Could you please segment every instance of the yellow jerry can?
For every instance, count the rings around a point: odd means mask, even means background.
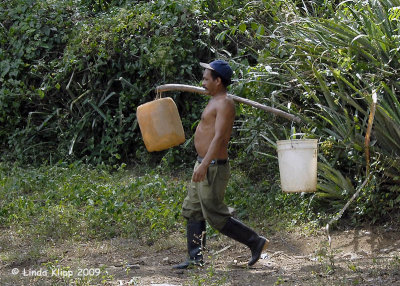
[[[139,106],[137,109],[137,117],[142,136],[147,150],[150,152],[157,151],[161,151],[176,146],[185,142],[185,137],[183,128],[179,113],[175,103],[172,98],[167,97],[165,98],[157,99]]]

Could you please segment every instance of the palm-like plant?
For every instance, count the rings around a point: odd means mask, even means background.
[[[324,96],[318,100],[322,113],[335,120],[331,124],[336,129],[346,126],[350,127],[348,121],[343,121],[339,117],[351,118],[350,116],[357,117],[363,124],[358,125],[360,135],[365,136],[367,118],[369,113],[368,109],[372,102],[372,93],[377,92],[379,97],[374,128],[375,138],[380,149],[389,154],[400,155],[400,131],[399,102],[395,92],[399,87],[397,81],[400,64],[398,21],[390,20],[390,9],[394,6],[400,5],[400,1],[378,0],[380,1],[370,1],[367,6],[362,1],[348,2],[341,5],[336,17],[332,19],[316,19],[308,18],[297,23],[296,30],[300,26],[299,32],[291,30],[296,39],[298,54],[303,54],[303,58],[308,57],[309,70],[313,71],[312,80],[317,81],[319,86],[317,91]],[[352,113],[349,115],[344,114],[346,110]],[[353,121],[353,127],[359,123]],[[337,116],[338,112],[343,116]]]
[[[395,162],[400,155],[400,106],[396,91],[399,87],[397,81],[400,62],[399,45],[399,22],[391,17],[390,11],[392,7],[400,5],[400,1],[377,0],[366,3],[361,1],[344,2],[338,6],[336,17],[331,19],[299,19],[296,24],[287,28],[296,39],[294,48],[297,56],[309,65],[302,66],[311,71],[310,78],[306,81],[316,83],[317,100],[312,100],[311,104],[317,103],[317,108],[310,106],[318,116],[319,131],[335,139],[340,153],[340,146],[362,154],[369,149],[369,141],[364,140],[367,134],[367,126],[374,94],[378,95],[378,103],[374,120],[372,142],[372,152],[385,154],[380,158],[385,162]],[[331,181],[330,192],[338,187],[343,190],[342,182],[348,182],[340,172],[330,171],[325,167],[320,169],[320,175],[326,180]],[[353,183],[360,183],[361,170],[369,170],[369,165],[362,168],[357,167],[360,163],[360,156],[349,165],[359,172],[351,174]],[[321,184],[321,190],[329,194],[326,184]],[[397,173],[400,168],[392,168],[392,172]],[[342,166],[336,165],[339,171]]]
[[[293,12],[283,11],[286,15],[269,40],[279,42],[279,48],[285,51],[288,57],[268,57],[265,63],[280,71],[279,78],[291,78],[290,84],[292,88],[277,91],[281,103],[292,102],[292,112],[297,110],[307,126],[303,129],[312,130],[315,135],[333,144],[333,148],[321,151],[329,153],[326,157],[320,156],[325,162],[319,166],[320,183],[319,188],[321,197],[340,199],[348,198],[355,189],[354,185],[361,185],[365,178],[372,175],[382,190],[397,198],[395,201],[400,202],[400,196],[392,192],[400,176],[399,158],[400,154],[400,102],[397,93],[400,87],[398,82],[400,63],[400,22],[397,15],[400,0],[381,0],[359,1],[344,1],[336,6],[334,17],[328,18],[319,18]],[[391,188],[382,187],[384,182],[389,178]],[[367,126],[372,126],[371,141]],[[373,98],[376,94],[377,100],[376,111]],[[369,190],[375,189],[369,185],[363,185]],[[286,74],[281,73],[286,69]]]

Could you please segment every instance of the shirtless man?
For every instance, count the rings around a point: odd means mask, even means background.
[[[203,265],[203,255],[202,250],[205,245],[206,221],[213,227],[229,237],[246,245],[250,248],[252,257],[248,263],[249,267],[257,262],[262,252],[268,246],[268,240],[261,236],[233,217],[223,200],[230,175],[230,169],[228,161],[228,145],[232,130],[235,114],[235,109],[233,100],[227,96],[227,87],[231,82],[232,70],[226,61],[216,60],[209,64],[201,63],[204,68],[202,85],[211,97],[201,116],[201,120],[196,130],[194,144],[198,155],[187,196],[184,201],[182,214],[187,220],[187,235],[188,259],[172,268],[183,269]]]
[[[233,100],[227,97],[227,93],[225,88],[223,85],[220,77],[218,77],[214,80],[212,76],[212,70],[206,68],[203,75],[203,86],[212,97],[202,114],[200,122],[196,129],[194,142],[197,153],[203,159],[198,168],[194,171],[192,179],[193,182],[199,182],[204,180],[208,167],[212,161],[212,160],[216,158],[224,160],[228,160],[228,145],[232,129],[235,116],[235,108]]]

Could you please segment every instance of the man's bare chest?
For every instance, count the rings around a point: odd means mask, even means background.
[[[215,121],[216,115],[216,111],[215,106],[211,105],[213,104],[208,104],[204,110],[203,111],[201,117],[201,121],[203,124],[214,123]]]

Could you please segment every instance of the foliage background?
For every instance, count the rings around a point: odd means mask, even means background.
[[[0,2],[0,145],[3,161],[17,161],[23,164],[50,165],[73,162],[112,166],[159,166],[172,171],[187,168],[195,154],[191,143],[192,133],[206,100],[196,95],[180,93],[171,94],[179,108],[187,138],[187,144],[162,152],[148,155],[143,145],[135,114],[137,106],[153,99],[155,86],[167,83],[199,84],[201,79],[200,62],[220,58],[228,60],[234,69],[236,81],[229,92],[302,116],[303,124],[295,124],[248,107],[239,106],[230,152],[237,172],[245,171],[244,187],[231,184],[232,201],[244,216],[252,211],[250,201],[283,209],[290,205],[299,205],[299,219],[322,219],[338,211],[368,177],[368,183],[347,214],[355,222],[363,221],[372,222],[395,220],[400,206],[399,182],[400,174],[400,118],[398,88],[399,36],[398,1],[288,1],[212,1],[175,1],[71,0],[65,1],[8,0]],[[316,194],[295,196],[280,194],[275,141],[288,138],[293,135],[320,139],[319,166],[319,190]],[[370,144],[364,144],[374,97],[378,100]],[[240,188],[249,189],[249,197],[238,194]]]

